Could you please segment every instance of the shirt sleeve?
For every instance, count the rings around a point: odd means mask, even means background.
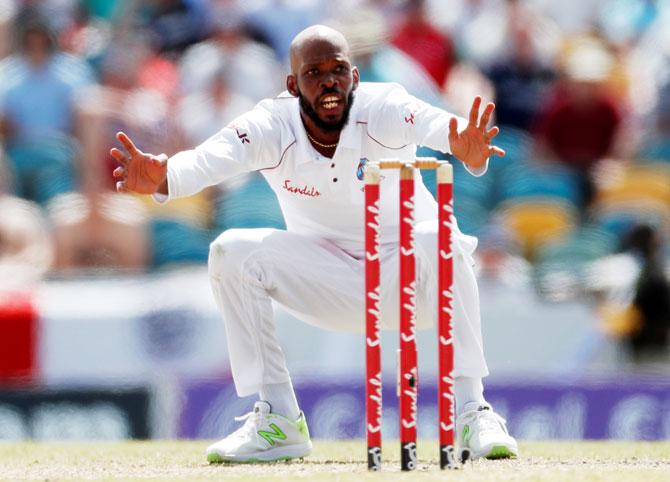
[[[451,153],[448,136],[450,118],[455,117],[458,123],[458,130],[462,131],[468,124],[468,120],[431,105],[407,93],[402,86],[395,84],[390,90],[377,101],[377,105],[373,105],[370,114],[368,129],[371,135],[381,143],[390,147],[397,148],[410,144],[425,146],[444,153]],[[476,176],[481,176],[486,172],[488,165],[488,159],[486,164],[478,170],[471,170],[464,164],[470,173]]]
[[[180,152],[168,159],[168,196],[153,195],[157,202],[165,202],[173,198],[190,196],[209,186],[213,185],[240,174],[261,169],[273,164],[279,156],[281,138],[278,123],[269,110],[260,104],[251,111],[239,117],[194,149]]]

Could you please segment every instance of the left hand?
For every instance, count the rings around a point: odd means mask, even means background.
[[[480,96],[476,96],[473,102],[470,113],[467,127],[459,133],[457,129],[457,118],[451,118],[449,125],[449,141],[452,154],[464,163],[472,170],[476,171],[484,167],[488,158],[494,155],[502,157],[506,154],[501,148],[491,145],[491,141],[499,132],[499,128],[494,126],[487,130],[487,125],[495,108],[494,104],[489,101],[480,119],[479,111],[482,100]]]

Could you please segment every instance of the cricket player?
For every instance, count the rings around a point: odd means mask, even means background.
[[[364,184],[361,170],[366,162],[387,158],[414,160],[417,144],[453,154],[473,175],[483,175],[490,156],[503,156],[505,152],[490,143],[500,129],[487,127],[495,105],[489,103],[480,115],[481,98],[475,98],[468,119],[459,118],[410,96],[400,85],[388,83],[360,83],[358,69],[351,64],[348,44],[340,32],[317,24],[296,35],[290,47],[291,72],[286,81],[287,91],[272,99],[265,100],[195,148],[169,156],[144,153],[123,133],[116,134],[125,149],[112,148],[111,155],[121,164],[114,172],[118,191],[153,195],[159,203],[190,195],[241,173],[259,170],[277,195],[288,229],[229,229],[211,243],[208,267],[212,290],[225,324],[232,374],[238,396],[258,394],[259,398],[239,429],[206,449],[209,462],[269,461],[309,455],[312,445],[304,415],[300,410],[276,333],[272,310],[272,299],[302,321],[331,330],[363,331],[365,326],[364,249]],[[472,257],[478,241],[455,228],[453,244],[454,262],[454,290],[455,390],[458,444],[476,458],[516,457],[518,448],[502,419],[484,399],[482,379],[488,372],[483,353],[478,293]],[[418,175],[415,188],[415,232],[417,287],[417,328],[428,327],[436,322],[436,281],[437,205]],[[398,171],[388,170],[381,182],[381,304],[384,328],[398,328]]]

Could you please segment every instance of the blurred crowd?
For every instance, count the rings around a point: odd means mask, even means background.
[[[456,163],[455,205],[462,230],[480,237],[480,275],[509,283],[532,283],[540,295],[555,302],[586,295],[602,308],[607,331],[666,345],[670,320],[668,269],[670,230],[670,0],[279,0],[0,0],[0,282],[4,287],[23,286],[51,277],[147,272],[185,263],[206,263],[208,244],[220,231],[233,227],[284,226],[275,197],[258,174],[251,174],[163,207],[144,198],[114,193],[111,172],[115,166],[108,153],[117,131],[125,130],[143,151],[172,154],[200,143],[264,97],[272,97],[284,89],[289,43],[295,34],[313,23],[325,23],[341,30],[349,40],[363,81],[396,81],[419,98],[464,116],[477,93],[496,102],[496,121],[502,131],[495,141],[508,152],[506,158],[493,160],[488,175],[473,179]],[[432,173],[424,173],[427,185],[433,189]],[[653,290],[643,290],[647,279],[653,279]]]

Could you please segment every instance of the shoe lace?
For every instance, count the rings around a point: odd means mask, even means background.
[[[260,419],[260,414],[254,411],[252,411],[243,415],[234,417],[234,421],[240,422],[244,421],[244,424],[236,430],[231,435],[238,437],[243,437],[245,438],[252,433],[255,433],[258,423]]]
[[[497,432],[502,431],[506,433],[506,421],[499,415],[489,410],[479,411],[478,423],[480,427],[480,433],[487,432]]]

